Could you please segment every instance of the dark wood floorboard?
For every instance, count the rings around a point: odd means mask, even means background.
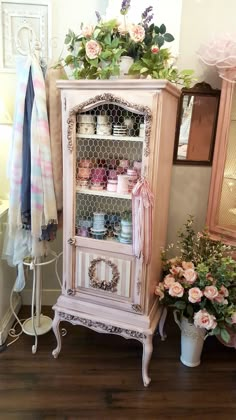
[[[201,365],[195,369],[183,366],[179,360],[180,350],[180,334],[171,317],[168,317],[166,328],[168,337],[163,343],[157,335],[154,339],[154,351],[150,367],[152,381],[148,389],[144,388],[141,379],[141,366],[142,348],[141,343],[133,340],[126,340],[119,336],[100,334],[85,328],[65,323],[61,323],[67,330],[67,335],[63,339],[62,350],[57,360],[50,355],[56,344],[55,338],[52,332],[39,337],[38,350],[36,354],[32,354],[33,337],[22,334],[19,340],[0,354],[0,419],[7,420],[49,420],[53,419],[62,420],[89,419],[108,420],[112,419],[157,420],[167,419],[212,420],[236,420],[236,350],[221,345],[214,336],[207,339],[204,346]],[[24,307],[21,312],[21,317],[31,316],[29,307]],[[44,308],[43,313],[52,316],[51,308]]]

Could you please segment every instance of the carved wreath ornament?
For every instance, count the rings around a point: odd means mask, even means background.
[[[94,288],[97,288],[110,291],[112,292],[116,292],[117,288],[116,288],[120,278],[120,274],[116,265],[109,260],[104,259],[106,258],[100,258],[100,257],[91,261],[88,272],[90,281],[90,286]],[[97,264],[101,262],[103,262],[107,265],[112,269],[112,279],[109,281],[103,280],[99,280],[96,275],[96,272]]]

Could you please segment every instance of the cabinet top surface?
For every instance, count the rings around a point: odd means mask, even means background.
[[[164,90],[170,93],[175,96],[180,97],[181,90],[167,80],[157,79],[116,79],[114,80],[57,80],[56,84],[59,89],[66,90],[92,90],[96,89],[105,90],[109,89],[110,90],[148,90],[146,91],[154,90],[159,91]]]

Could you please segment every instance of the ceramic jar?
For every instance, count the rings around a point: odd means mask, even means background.
[[[97,118],[97,124],[100,125],[108,125],[109,121],[109,116],[105,114],[103,115],[98,115]]]
[[[96,117],[94,115],[86,114],[79,114],[77,117],[77,122],[80,124],[85,124],[83,123],[90,124],[95,124],[96,120]]]
[[[112,131],[112,126],[109,124],[97,124],[96,129],[96,134],[98,135],[102,135],[106,136],[111,135]]]
[[[79,179],[78,178],[77,185],[82,189],[88,189],[90,185],[90,181],[89,180]]]
[[[122,78],[127,76],[130,68],[134,61],[134,59],[132,57],[128,56],[121,56],[119,65],[120,71],[120,77]]]
[[[139,129],[139,137],[145,137],[145,124],[140,124]]]
[[[117,192],[117,190],[118,180],[108,179],[107,187],[107,191],[112,192]]]
[[[132,192],[132,191],[134,187],[137,182],[138,177],[137,173],[135,169],[128,169],[127,172],[127,176],[129,177],[128,184],[128,191],[131,192]]]
[[[95,134],[95,124],[91,123],[80,123],[78,126],[78,133],[81,134],[86,134],[91,135]]]
[[[93,215],[93,229],[98,230],[103,230],[104,228],[105,213],[101,212],[94,212]]]
[[[124,168],[125,172],[128,168],[129,166],[129,160],[125,159],[121,159],[123,160],[120,160],[119,166],[123,168]]]
[[[79,167],[78,169],[78,173],[79,179],[89,179],[91,174],[91,169],[88,167]]]
[[[128,192],[128,185],[129,177],[126,175],[118,175],[118,176],[117,193],[122,194],[127,194]]]
[[[91,168],[92,166],[92,161],[89,159],[81,159],[79,162],[79,167],[87,168]]]
[[[133,118],[125,118],[124,120],[124,124],[127,128],[127,135],[130,136],[134,136],[134,122],[135,122]]]
[[[121,243],[125,243],[129,244],[132,243],[132,221],[123,219],[121,219],[121,230],[119,236],[119,240]]]
[[[113,180],[117,180],[117,170],[113,169],[110,169],[108,172],[108,179]]]
[[[116,136],[126,136],[127,134],[127,127],[123,124],[116,124],[118,125],[113,125],[113,135]]]

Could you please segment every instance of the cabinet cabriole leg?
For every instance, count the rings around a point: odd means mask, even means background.
[[[57,358],[61,350],[61,337],[59,329],[60,321],[59,315],[58,315],[57,311],[55,311],[54,320],[53,318],[52,328],[57,341],[57,346],[52,352],[53,357],[56,358]]]
[[[167,309],[168,308],[164,307],[162,313],[159,323],[158,330],[159,328],[159,333],[162,341],[164,341],[165,340],[167,336],[164,330],[164,327],[167,315]]]
[[[150,360],[152,355],[153,349],[153,345],[152,341],[153,339],[153,335],[147,335],[147,337],[143,339],[143,348],[142,367],[142,375],[144,386],[147,387],[151,381],[151,379],[148,375],[148,369]]]

